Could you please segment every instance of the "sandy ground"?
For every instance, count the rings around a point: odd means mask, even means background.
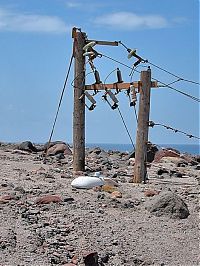
[[[0,266],[39,266],[62,265],[72,262],[76,265],[83,265],[83,254],[94,251],[98,252],[100,265],[117,266],[151,265],[188,266],[195,266],[200,265],[198,260],[199,250],[199,189],[197,180],[199,176],[198,166],[177,167],[175,160],[168,159],[159,163],[152,163],[149,173],[149,180],[147,184],[141,184],[137,185],[129,182],[133,169],[128,160],[128,155],[118,153],[98,155],[91,153],[87,156],[88,169],[101,170],[105,176],[113,178],[120,185],[115,189],[122,193],[122,198],[112,199],[111,194],[105,191],[83,190],[78,190],[71,187],[71,183],[74,177],[72,170],[72,156],[68,156],[64,159],[49,158],[45,165],[41,159],[41,153],[30,153],[14,151],[9,147],[0,147],[0,219],[1,223],[0,234]],[[172,191],[181,197],[187,205],[190,213],[187,219],[173,219],[166,216],[157,217],[148,211],[146,207],[158,196],[146,197],[144,193],[148,189],[159,191]],[[36,204],[37,200],[45,195],[58,195],[62,201],[58,203],[42,204]],[[158,176],[157,170],[163,167],[183,173],[183,178],[168,175]],[[4,200],[3,196],[10,195],[10,199]]]

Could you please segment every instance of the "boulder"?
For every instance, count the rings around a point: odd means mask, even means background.
[[[152,142],[148,142],[147,147],[147,162],[151,163],[154,159],[155,155],[158,151],[158,149],[156,145],[151,143]],[[131,158],[135,158],[135,151],[134,151],[129,155],[129,159]]]
[[[54,145],[49,148],[48,148],[47,152],[47,156],[53,156],[58,154],[71,155],[72,155],[72,152],[68,145],[64,143],[58,143]]]
[[[37,152],[37,148],[31,143],[33,142],[28,141],[24,141],[26,142],[21,142],[23,143],[19,144],[17,148],[20,150],[31,152]]]
[[[157,216],[167,216],[171,218],[178,218],[183,219],[188,217],[189,216],[189,212],[188,208],[186,204],[179,196],[174,193],[170,192],[163,192],[165,193],[161,193],[158,197],[156,197],[155,201],[152,201],[150,205],[147,209],[153,214]]]
[[[177,153],[177,152],[170,149],[171,150],[163,149],[161,150],[160,150],[157,152],[156,153],[154,158],[154,162],[160,162],[163,157],[180,157],[180,153]]]

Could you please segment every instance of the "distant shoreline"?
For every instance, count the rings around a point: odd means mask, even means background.
[[[155,144],[159,149],[164,148],[173,148],[177,150],[182,153],[186,153],[194,155],[200,155],[200,145],[196,144]],[[134,150],[133,146],[130,144],[121,144],[103,143],[86,143],[86,148],[91,148],[100,147],[100,148],[105,150],[106,151],[111,150],[113,151],[130,152]],[[0,141],[0,146],[3,145],[17,145],[21,143],[22,142],[8,142]],[[44,143],[40,143],[32,142],[36,145],[44,145]],[[71,147],[72,147],[72,143],[68,143]]]

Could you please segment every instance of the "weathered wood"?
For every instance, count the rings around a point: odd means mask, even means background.
[[[102,45],[117,46],[119,46],[119,42],[115,41],[103,41],[91,40],[87,40],[86,43],[95,42],[97,43],[95,44]]]
[[[147,152],[148,132],[148,125],[150,109],[150,103],[151,81],[151,70],[149,69],[146,71],[142,71],[141,74],[141,80],[142,86],[140,89],[139,109],[138,118],[138,123],[136,141],[135,161],[133,182],[136,183],[140,183],[145,180],[146,174],[146,156]]]
[[[83,95],[85,83],[85,57],[83,57],[83,47],[85,44],[85,40],[83,32],[76,32],[74,40],[74,55],[75,59],[74,70],[75,75],[74,76],[74,99],[73,122],[73,171],[85,171],[85,96],[80,100],[80,96]]]
[[[85,86],[85,90],[97,90],[97,91],[101,90],[105,90],[105,88],[108,89],[113,89],[126,90],[130,88],[130,85],[133,85],[135,89],[136,88],[140,88],[142,85],[141,81],[134,81],[136,82],[128,83],[120,83],[104,84],[95,84],[87,85]],[[156,81],[152,81],[151,83],[151,87],[158,87],[158,85]]]

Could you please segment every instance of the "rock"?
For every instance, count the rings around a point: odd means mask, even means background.
[[[57,156],[56,157],[58,160],[65,159],[65,157],[63,153],[59,153],[55,155]]]
[[[97,147],[93,148],[90,152],[89,150],[90,155],[92,153],[98,155],[104,150],[100,149],[102,148]]]
[[[25,155],[29,154],[30,151],[25,151],[17,149],[16,149],[12,151],[12,154],[16,154]]]
[[[160,162],[163,157],[180,157],[180,153],[178,153],[175,151],[171,149],[170,150],[166,149],[161,149],[163,150],[158,150],[160,151],[156,152],[154,160],[154,162]]]
[[[65,199],[64,197],[64,202],[70,202],[74,201],[74,198],[70,197],[66,197]]]
[[[154,190],[149,190],[151,189],[147,190],[144,192],[144,195],[147,197],[152,197],[159,194],[161,192]]]
[[[174,193],[170,192],[165,192],[161,194],[160,194],[158,198],[148,207],[149,211],[157,216],[160,216],[165,215],[170,217],[171,218],[178,218],[183,219],[188,217],[189,215],[189,211],[187,206],[185,202],[178,196]]]
[[[154,159],[155,156],[158,151],[158,150],[157,146],[153,144],[150,142],[148,142],[147,149],[147,162],[150,162],[151,163]],[[129,158],[135,158],[135,151],[134,151],[130,154]]]
[[[164,168],[159,168],[161,169],[158,169],[157,173],[158,175],[162,175],[164,173],[169,173],[169,171]]]
[[[135,158],[130,158],[128,162],[128,165],[133,166],[135,165]]]
[[[30,141],[24,141],[26,142],[21,142],[23,143],[19,144],[18,149],[20,150],[32,152],[37,152],[37,148],[34,146],[33,145]]]
[[[108,263],[109,259],[109,255],[111,255],[109,253],[105,253],[101,255],[100,258],[101,262],[106,263]]]
[[[134,208],[136,204],[132,201],[131,200],[127,200],[129,201],[124,202],[123,207],[126,208]]]
[[[37,204],[45,204],[54,203],[58,203],[62,201],[61,197],[57,195],[46,195],[44,196],[39,198],[34,202]]]
[[[198,164],[195,169],[198,170],[200,170],[200,164]]]
[[[103,185],[102,187],[102,191],[109,192],[107,193],[111,193],[117,190],[116,189],[116,188],[112,186],[107,185]]]
[[[118,198],[122,198],[122,193],[118,191],[113,191],[111,194],[111,198],[114,199]]]
[[[105,185],[111,186],[115,187],[114,186],[118,187],[120,185],[118,183],[110,178],[106,178],[105,176],[104,181],[105,181]]]
[[[72,152],[68,145],[64,143],[58,143],[60,144],[56,144],[49,148],[48,148],[47,152],[47,156],[49,156],[56,155],[61,153],[65,155],[72,155]]]
[[[11,195],[3,195],[5,196],[1,196],[0,199],[0,203],[7,203],[11,200],[15,199],[15,197]]]
[[[99,266],[98,261],[98,253],[96,252],[90,252],[92,253],[88,253],[83,255],[83,259],[85,264],[85,266]]]

